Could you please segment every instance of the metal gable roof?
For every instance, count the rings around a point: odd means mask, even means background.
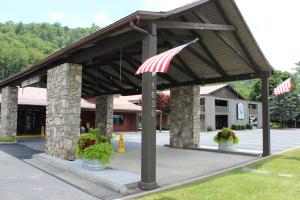
[[[196,37],[200,38],[199,42],[184,50],[172,61],[168,74],[158,74],[158,89],[164,89],[178,86],[194,84],[205,84],[259,78],[270,74],[272,68],[262,53],[240,12],[233,0],[199,0],[185,6],[166,12],[156,12],[138,11],[54,53],[35,65],[0,82],[0,88],[10,85],[19,85],[23,81],[36,75],[46,76],[47,70],[65,62],[83,64],[83,96],[91,96],[107,94],[137,94],[141,92],[141,77],[133,74],[142,61],[142,50],[141,46],[147,23],[162,23],[166,21],[172,23],[188,23],[197,25],[202,24],[214,24],[226,27],[230,26],[236,29],[231,31],[208,30],[179,28],[159,28],[157,37],[158,41],[158,53],[184,43]],[[120,50],[123,50],[122,65],[120,68]]]

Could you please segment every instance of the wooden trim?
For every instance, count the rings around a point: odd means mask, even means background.
[[[235,31],[236,29],[235,27],[231,25],[217,24],[200,23],[192,22],[173,21],[168,21],[158,20],[160,21],[155,21],[156,24],[158,29],[178,29],[197,30],[208,30],[227,31]]]

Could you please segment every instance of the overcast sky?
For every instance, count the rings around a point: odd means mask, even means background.
[[[4,22],[10,20],[17,22],[21,21],[25,23],[36,22],[57,22],[70,27],[85,27],[89,26],[93,23],[103,27],[137,10],[162,11],[166,11],[191,2],[194,0],[28,0],[24,1],[16,0],[0,0],[0,22]],[[299,13],[300,4],[300,0],[236,0],[237,3],[253,34],[270,63],[275,69],[286,70],[290,71],[294,67],[296,62],[300,61],[300,53],[299,49],[300,45],[300,11]]]

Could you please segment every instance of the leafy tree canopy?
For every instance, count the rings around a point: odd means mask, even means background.
[[[89,28],[70,28],[66,26],[62,26],[58,23],[51,24],[47,23],[29,23],[31,24],[16,23],[9,21],[5,23],[0,23],[0,80],[36,63],[48,55],[85,36],[99,29],[98,26],[93,25]]]
[[[282,82],[288,78],[291,77],[291,73],[287,72],[277,71],[275,71],[269,79],[269,95],[271,96],[273,92],[274,89]],[[261,87],[261,81],[257,79],[253,84],[250,90],[250,94],[249,95],[250,99],[254,101],[261,101],[261,96],[262,92]]]

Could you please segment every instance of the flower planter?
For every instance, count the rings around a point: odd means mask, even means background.
[[[218,145],[219,150],[224,151],[233,151],[234,149],[233,143],[229,141],[225,141],[227,142],[220,142]]]
[[[106,167],[98,160],[94,160],[82,159],[82,164],[83,168],[91,171],[102,171],[106,169]]]

